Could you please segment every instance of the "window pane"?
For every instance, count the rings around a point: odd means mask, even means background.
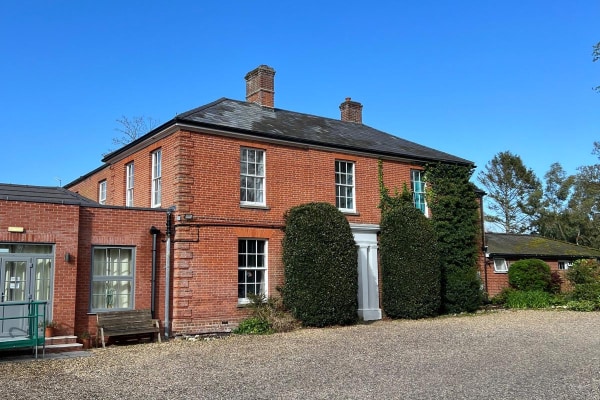
[[[105,249],[95,249],[93,255],[93,275],[107,275],[106,254]]]
[[[51,274],[51,259],[44,258],[42,259],[37,259],[36,261],[35,276],[33,300],[41,301],[46,300],[46,301],[50,300]]]

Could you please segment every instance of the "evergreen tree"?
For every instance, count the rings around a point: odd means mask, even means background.
[[[532,215],[539,206],[535,203],[539,200],[541,193],[541,185],[533,170],[526,168],[519,156],[507,151],[498,153],[491,161],[486,164],[485,169],[479,173],[478,180],[486,188],[490,214],[486,215],[486,221],[499,225],[506,233],[522,233],[530,231]]]

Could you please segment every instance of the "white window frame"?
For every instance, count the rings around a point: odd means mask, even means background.
[[[126,165],[126,207],[133,207],[134,203],[134,197],[133,199],[134,191],[134,164],[135,163],[131,162]]]
[[[98,187],[98,203],[103,205],[106,204],[107,180],[103,180],[99,182]]]
[[[494,272],[499,273],[507,273],[509,265],[505,258],[495,258],[493,259],[494,263]]]
[[[256,285],[256,271],[262,271],[264,279],[260,282],[261,290],[258,292],[266,297],[268,296],[268,240],[264,239],[250,238],[238,238],[238,278],[237,282],[238,290],[238,304],[248,304],[251,300],[247,297],[248,289],[248,285]],[[252,252],[249,251],[249,243],[254,241],[256,251]],[[259,243],[263,244],[263,251],[259,253]],[[245,242],[244,252],[242,252],[241,242]],[[247,295],[242,297],[242,293]],[[262,263],[258,260],[262,259]],[[254,282],[250,281],[254,278]]]
[[[245,206],[258,206],[262,207],[266,206],[266,151],[261,149],[242,147],[240,150],[240,205]]]
[[[335,160],[335,167],[336,207],[343,212],[356,212],[355,183],[355,162],[344,160]]]
[[[152,171],[151,194],[151,207],[153,208],[160,207],[162,199],[161,200],[162,181],[161,183],[162,171],[162,149],[158,149],[151,153],[152,155]]]
[[[566,270],[570,269],[573,265],[573,261],[565,260],[558,260],[557,264],[558,266],[558,270]]]
[[[426,216],[428,216],[428,210],[426,198],[426,192],[424,178],[424,170],[418,170],[414,169],[410,171],[411,187],[412,194],[413,198],[413,203],[415,207],[419,210]]]
[[[135,303],[135,264],[136,256],[135,247],[121,246],[92,246],[92,252],[90,294],[90,312],[94,312],[110,310],[123,310],[134,309]],[[125,295],[127,299],[126,305],[119,301],[119,297]],[[129,288],[129,292],[119,293],[119,287]],[[129,252],[129,258],[122,257],[122,252]],[[104,293],[93,290],[96,288],[104,288]],[[129,261],[125,268],[129,271],[124,270],[125,259]]]

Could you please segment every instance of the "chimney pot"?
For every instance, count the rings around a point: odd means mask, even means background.
[[[350,97],[346,97],[344,102],[340,105],[341,116],[341,120],[347,122],[352,122],[362,124],[362,109],[363,107],[361,103],[354,101],[352,101]]]
[[[256,103],[262,106],[273,108],[274,106],[274,79],[275,71],[273,68],[266,65],[260,65],[260,66],[246,74],[245,78],[246,82],[246,101]]]

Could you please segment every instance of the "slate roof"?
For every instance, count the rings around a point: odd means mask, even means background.
[[[99,204],[78,194],[60,187],[33,186],[10,184],[0,184],[0,200],[30,202],[47,203],[73,205],[93,205],[98,206]]]
[[[247,102],[222,98],[216,101],[183,113],[126,146],[106,156],[104,162],[142,141],[176,123],[223,130],[265,138],[282,140],[301,144],[323,146],[390,156],[406,158],[417,161],[430,162],[440,161],[473,166],[473,162],[397,137],[362,124],[321,117],[269,107]]]
[[[497,256],[518,256],[522,258],[562,258],[569,259],[583,257],[600,258],[600,251],[592,248],[577,245],[570,243],[533,235],[497,233],[486,233],[485,236],[490,257]]]

